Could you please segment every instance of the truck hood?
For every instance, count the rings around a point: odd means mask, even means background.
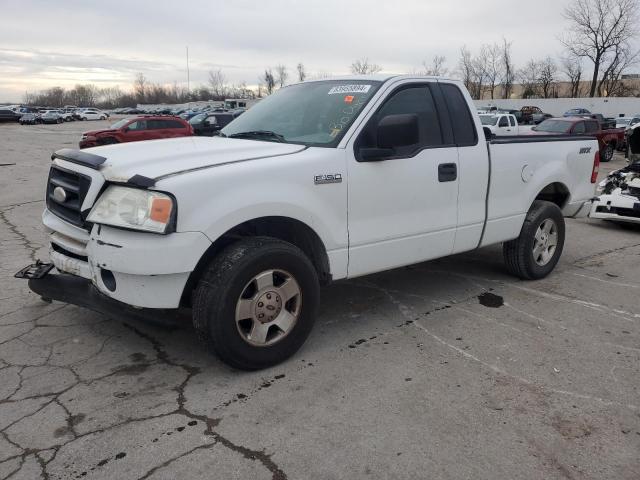
[[[144,141],[110,145],[86,149],[85,152],[105,157],[106,161],[100,167],[100,171],[108,181],[125,182],[135,175],[156,179],[169,175],[241,161],[292,154],[304,150],[306,146],[290,144],[218,137],[193,137]]]

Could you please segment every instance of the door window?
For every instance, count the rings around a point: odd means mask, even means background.
[[[132,123],[127,127],[129,131],[137,131],[146,130],[146,126],[147,122],[146,120],[139,120],[137,121]]]
[[[516,125],[515,117],[513,116],[509,116],[510,125],[513,127],[517,126]]]
[[[411,157],[425,148],[443,145],[443,141],[440,123],[432,94],[427,85],[399,89],[388,99],[371,119],[361,134],[355,148],[377,148],[377,126],[379,121],[388,115],[414,114],[417,116],[418,124],[419,140],[417,144],[397,147],[393,158]]]
[[[440,88],[445,98],[449,113],[453,130],[456,145],[459,147],[464,146],[472,146],[477,144],[478,138],[473,118],[469,110],[468,105],[461,91],[456,85],[452,84],[441,83]]]
[[[498,127],[508,127],[509,125],[508,121],[506,116],[504,116],[500,118]]]

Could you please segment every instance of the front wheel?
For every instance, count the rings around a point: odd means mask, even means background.
[[[519,237],[503,244],[503,251],[506,268],[510,273],[523,279],[531,280],[544,278],[554,269],[562,253],[565,237],[565,227],[564,218],[560,209],[556,204],[546,201],[536,200],[528,212]]]
[[[205,270],[195,290],[193,298],[193,320],[196,331],[209,349],[230,366],[245,370],[254,370],[268,367],[281,362],[293,355],[302,345],[308,336],[314,323],[319,299],[319,285],[317,273],[312,263],[304,253],[292,244],[271,237],[255,237],[241,240],[231,245],[214,258]]]
[[[608,162],[612,160],[614,153],[614,146],[610,143],[606,145],[605,145],[601,152],[600,158],[602,162]]]

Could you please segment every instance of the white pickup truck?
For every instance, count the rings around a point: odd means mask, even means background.
[[[502,243],[507,271],[525,279],[540,279],[552,271],[561,254],[565,238],[564,218],[586,215],[594,190],[599,163],[597,140],[585,136],[488,138],[466,90],[458,81],[411,76],[357,76],[340,79],[309,81],[280,89],[225,127],[218,138],[191,137],[104,146],[81,151],[65,149],[52,155],[43,221],[50,238],[50,262],[28,266],[15,276],[29,278],[29,287],[40,296],[115,314],[129,314],[152,320],[166,319],[177,312],[188,312],[204,343],[224,361],[240,369],[257,369],[278,363],[296,352],[310,333],[320,299],[320,285]]]

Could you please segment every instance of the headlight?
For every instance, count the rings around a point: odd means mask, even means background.
[[[124,228],[163,234],[169,233],[174,230],[176,207],[173,198],[166,194],[158,192],[113,185],[108,187],[95,204],[87,218],[89,222]]]

